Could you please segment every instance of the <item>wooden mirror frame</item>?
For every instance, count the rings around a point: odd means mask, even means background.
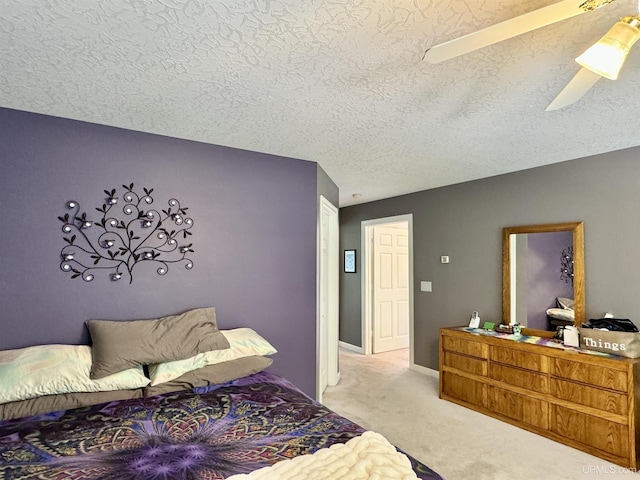
[[[583,221],[566,223],[530,225],[503,228],[502,239],[503,285],[502,290],[503,301],[502,308],[502,324],[509,324],[511,316],[511,287],[510,282],[511,278],[510,271],[511,260],[510,243],[510,235],[515,234],[544,233],[567,231],[573,231],[573,249],[574,271],[573,287],[574,293],[574,325],[581,326],[586,319],[585,306],[584,256],[584,230]],[[555,332],[523,328],[523,334],[544,337],[552,337]]]

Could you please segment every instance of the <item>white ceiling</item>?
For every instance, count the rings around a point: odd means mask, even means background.
[[[111,0],[0,0],[0,106],[319,162],[340,189],[340,206],[345,206],[590,155],[640,145],[640,95],[640,46],[633,50],[617,82],[603,79],[577,103],[559,111],[545,112],[545,108],[579,69],[573,59],[599,38],[621,17],[637,13],[637,0],[618,0],[607,6],[435,66],[421,60],[426,48],[548,4],[551,0]]]

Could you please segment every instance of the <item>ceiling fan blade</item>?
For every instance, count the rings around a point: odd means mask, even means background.
[[[533,11],[444,43],[432,47],[425,52],[424,59],[431,63],[438,63],[531,31],[543,27],[606,5],[614,0],[565,0]]]
[[[558,110],[577,101],[596,83],[600,80],[601,76],[585,68],[581,68],[573,78],[550,104],[545,110],[546,111]]]

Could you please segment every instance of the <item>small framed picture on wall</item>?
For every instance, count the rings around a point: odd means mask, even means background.
[[[356,273],[356,250],[344,250],[344,273]]]

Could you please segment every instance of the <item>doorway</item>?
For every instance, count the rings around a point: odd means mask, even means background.
[[[409,347],[409,366],[414,367],[413,331],[414,327],[413,288],[413,214],[407,214],[365,221],[361,222],[361,233],[363,258],[362,263],[362,337],[363,353],[367,355],[373,353]]]
[[[323,196],[320,196],[320,202],[318,216],[317,263],[317,287],[316,372],[316,397],[317,401],[322,401],[322,394],[328,385],[336,385],[339,379],[338,360],[338,329],[339,307],[339,230],[338,209]]]

